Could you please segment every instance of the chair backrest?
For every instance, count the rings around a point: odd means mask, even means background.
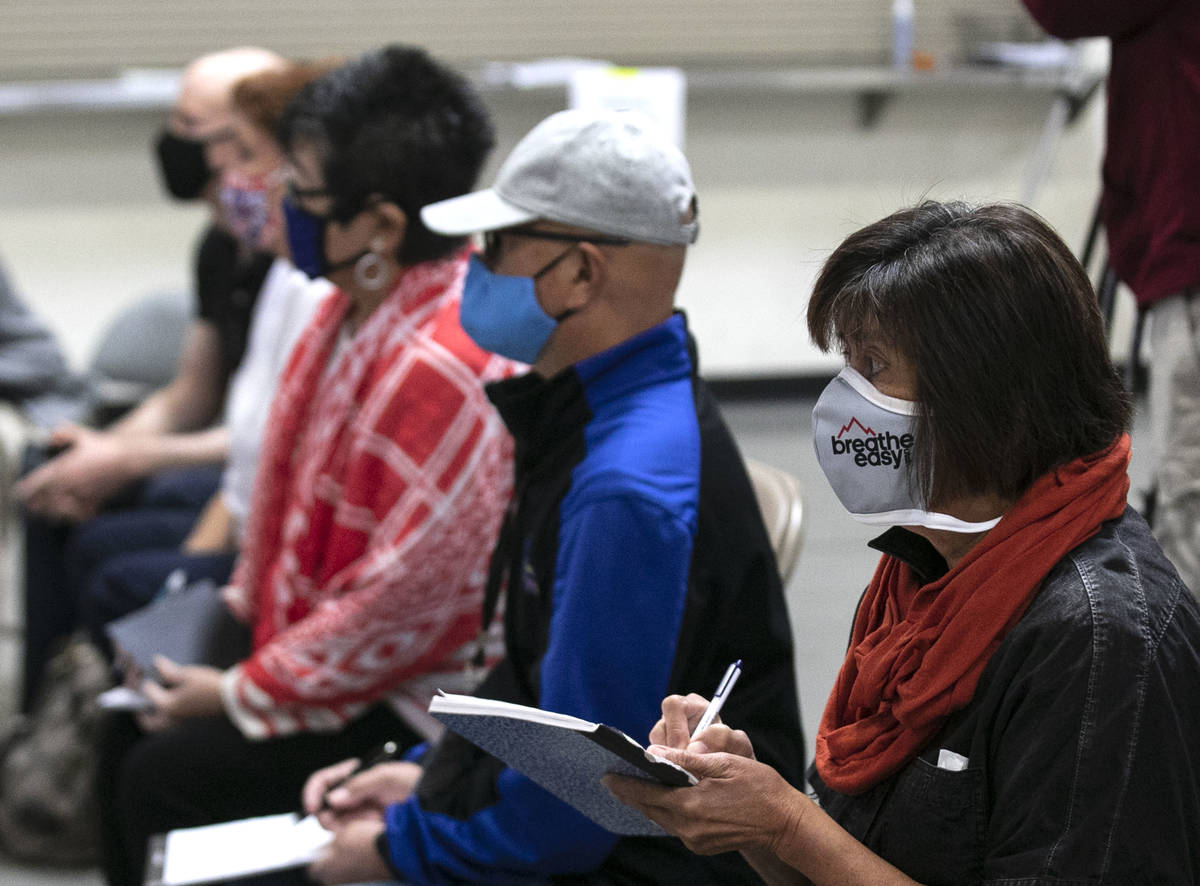
[[[798,478],[783,470],[756,460],[747,458],[745,462],[777,561],[783,584],[787,586],[797,566],[803,539],[803,507],[802,494]]]
[[[191,319],[187,297],[177,293],[158,293],[142,297],[119,312],[102,333],[89,362],[87,378],[93,409],[101,414],[114,415],[134,406],[149,394],[167,384],[174,377],[184,337]]]

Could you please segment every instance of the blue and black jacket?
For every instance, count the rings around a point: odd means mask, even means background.
[[[516,440],[515,491],[493,559],[490,588],[504,592],[505,656],[481,686],[478,694],[607,723],[643,740],[659,716],[661,699],[672,692],[711,694],[731,660],[743,659],[744,672],[721,717],[749,733],[759,759],[774,766],[794,784],[801,784],[804,752],[794,677],[791,632],[775,561],[742,460],[708,390],[698,378],[684,318],[677,316],[548,380],[532,374],[492,384],[488,391]],[[674,838],[623,838],[605,831],[522,776],[450,733],[429,755],[417,796],[387,810],[386,848],[399,879],[416,884],[459,882],[715,883],[758,882],[739,855],[697,857]]]

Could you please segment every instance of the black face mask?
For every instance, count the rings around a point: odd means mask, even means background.
[[[155,147],[164,184],[171,195],[180,201],[198,198],[213,175],[205,158],[205,145],[203,141],[183,138],[164,129],[157,139]]]

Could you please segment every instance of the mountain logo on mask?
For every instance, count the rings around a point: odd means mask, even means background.
[[[875,436],[875,431],[870,427],[864,426],[856,417],[852,417],[849,423],[842,426],[837,436],[838,440],[856,425],[858,426],[861,432],[871,436]]]
[[[856,417],[852,417],[849,422],[841,426],[838,435],[830,437],[831,453],[835,456],[850,456],[857,467],[889,467],[896,470],[912,462],[913,435],[909,433],[896,434],[889,432],[878,434],[870,427],[864,424]],[[856,427],[860,430],[859,435],[842,438]]]
[[[812,440],[818,461],[838,499],[854,519],[873,525],[923,526],[941,530],[976,533],[992,528],[1001,518],[975,523],[927,509],[916,484],[910,482],[914,443],[914,421],[919,411],[916,403],[883,394],[851,366],[844,367],[827,386],[813,408]]]

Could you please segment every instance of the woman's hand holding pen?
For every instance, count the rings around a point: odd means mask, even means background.
[[[716,718],[694,741],[691,737],[709,705],[709,701],[694,692],[686,696],[672,695],[662,701],[662,716],[650,731],[649,738],[652,752],[659,753],[655,746],[687,751],[694,754],[724,752],[755,759],[753,748],[749,738],[744,731],[731,729]]]
[[[760,818],[765,803],[781,811],[776,819],[787,830],[796,792],[773,768],[756,762],[751,742],[745,731],[729,729],[716,715],[737,678],[741,661],[730,666],[711,702],[696,694],[667,696],[662,703],[662,716],[651,730],[649,751],[676,763],[700,779],[699,783],[690,788],[671,788],[640,779],[609,775],[603,781],[618,799],[638,809],[699,854],[711,854],[735,849],[760,848],[769,852],[779,837]]]
[[[649,750],[683,767],[701,780],[694,787],[672,788],[643,779],[613,775],[605,776],[604,783],[618,799],[638,809],[670,833],[681,838],[688,848],[702,855],[755,847],[771,853],[795,831],[795,818],[802,813],[807,800],[786,782],[773,768],[740,755],[720,752],[698,753],[652,745]]]
[[[670,787],[640,778],[609,774],[602,781],[617,799],[637,809],[696,853],[704,855],[739,850],[765,881],[772,884],[804,884],[832,882],[914,883],[862,846],[806,796],[787,782],[774,768],[756,760],[750,740],[744,731],[728,729],[715,716],[736,677],[740,661],[730,668],[710,703],[697,694],[668,696],[662,703],[662,717],[651,730],[649,751],[684,768],[700,780],[692,787]]]

